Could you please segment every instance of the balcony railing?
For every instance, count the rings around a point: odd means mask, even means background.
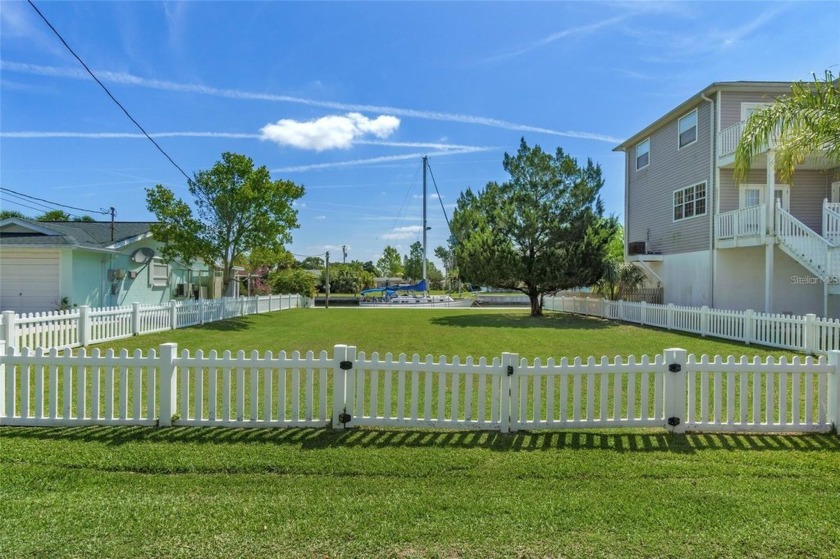
[[[720,131],[718,135],[718,157],[723,157],[734,154],[739,143],[745,126],[745,121],[741,121]],[[777,126],[771,138],[771,144],[774,145],[781,128]],[[762,153],[768,150],[768,146],[764,143],[756,153]]]
[[[721,157],[733,154],[740,139],[744,124],[744,120],[720,131],[718,135],[718,156]]]
[[[831,244],[836,246],[840,245],[840,203],[830,203],[825,199],[823,203],[822,222],[822,236],[826,238]]]
[[[736,240],[747,237],[762,237],[766,230],[766,208],[764,204],[754,206],[722,213],[716,215],[716,235],[718,240]]]

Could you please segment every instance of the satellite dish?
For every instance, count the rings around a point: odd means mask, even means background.
[[[144,264],[148,262],[155,254],[154,250],[147,247],[141,247],[136,250],[131,254],[130,259],[134,262],[138,264]]]

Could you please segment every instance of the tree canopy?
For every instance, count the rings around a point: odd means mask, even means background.
[[[604,183],[600,167],[588,159],[584,167],[558,147],[554,155],[545,152],[537,145],[529,147],[523,137],[516,155],[504,154],[503,168],[511,175],[509,180],[501,184],[490,182],[476,194],[470,188],[459,196],[452,224],[455,241],[455,254],[461,277],[468,282],[521,291],[529,296],[532,316],[542,315],[541,295],[563,289],[594,284],[601,276],[610,241],[617,226],[616,218],[604,218],[604,206],[599,194]]]
[[[840,163],[840,80],[835,80],[831,72],[826,71],[824,81],[814,76],[814,83],[798,82],[793,84],[789,95],[782,96],[771,104],[753,113],[747,120],[735,153],[735,177],[740,181],[746,180],[754,156],[771,146],[775,151],[775,164],[777,173],[783,182],[790,182],[796,166],[804,162],[809,154],[823,154],[829,161]]]
[[[401,277],[403,272],[403,266],[401,257],[399,252],[395,247],[388,245],[384,248],[382,257],[377,261],[376,266],[385,277]]]
[[[363,264],[357,261],[345,264],[340,263],[330,264],[330,290],[334,293],[358,293],[362,290],[368,288],[375,287],[375,276],[371,273],[365,270]],[[326,270],[322,270],[320,278],[321,284],[326,284]]]
[[[304,269],[319,270],[325,268],[325,263],[324,259],[318,256],[310,256],[303,259],[300,263],[300,267]]]
[[[278,251],[291,240],[291,230],[298,227],[297,214],[291,203],[304,195],[304,187],[287,180],[272,180],[266,166],[255,168],[252,160],[243,155],[226,152],[210,170],[199,171],[188,184],[193,206],[176,197],[172,191],[161,185],[146,190],[147,206],[159,222],[151,226],[152,233],[163,245],[161,255],[168,260],[179,258],[189,263],[199,258],[222,269],[226,294],[233,279],[233,263],[244,254],[260,247],[270,251]]]
[[[417,282],[423,278],[423,251],[422,244],[418,241],[409,246],[409,254],[404,257],[403,264],[403,277]]]

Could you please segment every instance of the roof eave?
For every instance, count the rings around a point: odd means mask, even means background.
[[[720,91],[755,91],[771,93],[777,93],[790,89],[793,82],[714,82],[685,101],[649,125],[614,148],[613,152],[623,152],[649,136],[666,123],[674,119],[677,115],[682,114],[702,100],[704,96],[707,97]]]

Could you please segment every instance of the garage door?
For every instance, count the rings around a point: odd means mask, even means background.
[[[12,310],[19,313],[55,310],[59,303],[59,250],[24,250],[3,248],[0,252],[0,310]]]

